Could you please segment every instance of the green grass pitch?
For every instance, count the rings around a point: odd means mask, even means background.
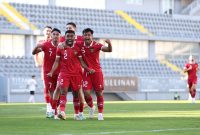
[[[107,134],[114,135],[200,135],[200,104],[198,103],[193,104],[188,101],[124,101],[122,102],[105,102],[104,121],[98,121],[96,114],[94,119],[87,119],[83,121],[77,121],[73,120],[73,108],[72,103],[67,103],[67,117],[66,121],[60,120],[49,119],[45,118],[45,104],[39,103],[34,104],[24,103],[8,104],[0,103],[0,135],[77,135],[81,134],[86,135],[96,135],[100,134],[107,135]],[[84,113],[87,118],[88,115],[88,109],[84,109]]]

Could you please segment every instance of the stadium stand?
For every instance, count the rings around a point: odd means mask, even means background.
[[[35,67],[35,65],[34,61],[32,57],[10,57],[2,56],[0,57],[1,61],[1,65],[0,68],[4,75],[9,76],[15,77],[16,76],[22,76],[26,78],[26,77],[30,77],[31,75],[35,74],[39,76],[40,76],[41,70],[40,72],[39,68]]]
[[[187,61],[184,59],[177,59],[175,60],[171,60],[169,61],[180,68],[183,68],[185,64]]]
[[[174,76],[176,77],[181,75],[177,72],[170,70],[172,69],[165,66],[167,65],[162,64],[157,60],[139,59],[101,59],[101,64],[104,72],[106,76],[130,76],[149,77],[168,77]]]
[[[141,32],[132,25],[115,13],[115,11],[107,10],[92,9],[76,8],[64,7],[41,5],[34,5],[26,4],[12,3],[10,4],[28,19],[28,20],[40,29],[42,29],[47,24],[64,30],[65,28],[64,24],[69,21],[73,21],[79,26],[78,31],[80,34],[82,29],[86,27],[90,27],[94,29],[96,33],[101,34],[122,35],[131,36],[129,35],[143,36],[147,36],[146,34]],[[200,38],[199,27],[200,29],[200,20],[189,19],[185,19],[184,17],[180,18],[173,15],[160,14],[156,13],[151,13],[133,12],[129,11],[126,13],[139,23],[146,28],[156,37],[177,38],[195,40]],[[13,25],[9,25],[2,16],[0,22],[2,23],[6,23],[6,25],[1,25],[1,28],[5,26],[8,28],[13,29]]]
[[[0,17],[0,25],[1,29],[15,29],[13,30],[18,29],[20,29],[18,27],[11,23],[7,21],[5,17],[1,16]]]
[[[198,34],[198,30],[200,26],[198,23],[200,22],[200,21],[194,21],[187,19],[178,19],[175,17],[171,15],[165,14],[140,13],[128,12],[131,16],[133,18],[134,18],[141,24],[147,28],[154,34],[158,36],[172,37],[191,38],[200,38]]]
[[[149,77],[161,77],[180,76],[179,72],[172,71],[171,68],[166,67],[166,65],[161,64],[158,60],[138,59],[101,59],[101,64],[103,71],[105,74],[105,76],[128,76]],[[0,58],[1,62],[0,71],[5,75],[10,77],[21,76],[27,78],[34,74],[39,77],[41,73],[41,70],[37,67],[35,65],[34,61],[32,57],[9,57],[1,56]]]
[[[154,50],[156,41],[166,41],[174,42],[172,41],[180,42],[180,44],[185,41],[198,44],[200,40],[200,19],[174,15],[169,14],[151,13],[147,13],[131,11],[120,11],[126,16],[125,18],[116,11],[110,10],[91,9],[81,8],[63,7],[48,5],[36,5],[16,3],[8,3],[13,7],[28,20],[28,25],[34,25],[37,30],[42,30],[46,24],[55,27],[56,27],[64,31],[66,22],[75,22],[78,27],[77,31],[79,35],[83,29],[87,27],[94,29],[97,38],[103,38],[107,37],[112,39],[147,40],[149,48],[152,40],[154,47],[153,52]],[[165,95],[159,99],[171,99],[176,91],[182,92],[186,99],[185,93],[187,93],[186,89],[187,89],[185,81],[181,80],[181,75],[179,71],[174,70],[152,56],[154,58],[146,59],[131,59],[107,57],[101,59],[101,64],[105,77],[137,77],[139,88],[137,92],[133,91],[133,93],[125,93],[123,101],[128,97],[133,100],[145,100],[158,99],[156,94]],[[33,33],[28,33],[24,39],[29,41],[25,46],[27,51],[24,57],[0,56],[0,75],[9,78],[11,83],[11,97],[17,93],[24,92],[25,86],[25,81],[33,74],[37,76],[37,82],[39,82],[39,88],[42,93],[43,87],[41,77],[41,69],[36,67],[32,55],[31,58],[29,49],[26,45],[29,43],[34,46],[33,38],[34,42],[39,34],[35,34],[34,29],[30,29],[31,26],[26,30]],[[19,33],[16,32],[25,30],[15,24],[10,22],[2,14],[0,17],[0,31],[4,30],[7,31],[12,30],[16,31],[15,34],[21,34],[25,35],[24,31]],[[169,60],[171,63],[182,69],[188,57],[185,59],[177,59]],[[148,32],[141,31],[137,26],[130,22],[126,17],[127,17],[131,18],[131,21],[146,29]],[[24,86],[17,85],[18,78],[22,82]],[[102,37],[98,35],[103,35]]]

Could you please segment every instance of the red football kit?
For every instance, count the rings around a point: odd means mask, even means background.
[[[99,56],[100,52],[101,49],[103,45],[94,41],[93,40],[90,46],[86,46],[83,42],[80,46],[83,59],[87,65],[88,67],[88,68],[96,70],[94,74],[89,74],[88,71],[84,70],[83,77],[83,90],[91,90],[92,88],[93,87],[95,91],[103,90],[104,88],[104,79],[102,71],[100,64]]]
[[[57,57],[60,57],[60,67],[61,67],[58,79],[58,83],[59,87],[63,88],[66,87],[73,87],[71,88],[75,91],[78,91],[80,89],[82,81],[82,74],[81,65],[79,59],[77,58],[81,55],[80,50],[77,44],[76,43],[71,47],[68,46],[63,49],[57,48],[57,54],[56,52]]]
[[[57,46],[55,46],[50,42],[52,41],[46,41],[48,42],[44,42],[42,47],[42,51],[44,52],[43,70],[43,75],[45,88],[48,90],[54,91],[56,87],[57,79],[59,72],[60,68],[58,67],[54,73],[55,74],[51,77],[50,77],[46,75],[50,72],[55,60],[56,56],[56,54]]]
[[[188,74],[188,84],[191,89],[192,84],[197,84],[197,76],[198,64],[196,63],[193,64],[187,63],[185,66],[186,69],[189,69],[191,66],[191,69],[187,72]]]
[[[41,53],[39,53],[35,55],[35,61],[36,65],[41,66],[43,62],[43,54]],[[39,42],[37,43],[42,44],[51,40],[52,39],[47,39],[49,40],[39,40]]]

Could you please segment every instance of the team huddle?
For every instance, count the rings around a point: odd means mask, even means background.
[[[100,63],[99,57],[100,51],[107,52],[112,52],[112,46],[110,40],[108,39],[105,40],[106,46],[93,40],[93,30],[89,28],[84,29],[82,32],[82,36],[75,35],[76,27],[75,23],[71,22],[66,25],[66,31],[64,36],[61,36],[61,32],[59,29],[55,28],[52,29],[50,26],[46,26],[44,30],[45,39],[40,41],[37,45],[33,50],[32,54],[34,55],[40,52],[44,52],[43,65],[43,72],[44,90],[45,100],[47,104],[47,113],[46,111],[47,118],[61,119],[65,120],[66,116],[65,109],[66,111],[67,96],[68,90],[72,90],[73,97],[74,113],[74,120],[84,120],[85,118],[83,113],[84,107],[89,107],[89,118],[93,118],[96,108],[93,103],[93,99],[91,95],[92,88],[95,92],[97,100],[98,116],[98,120],[104,120],[103,116],[104,102],[103,89],[104,91],[104,79]],[[185,65],[184,70],[188,75],[188,86],[191,97],[194,103],[195,101],[197,78],[198,64],[194,62],[194,58],[190,57],[189,62]]]
[[[65,35],[61,38],[61,32],[58,28],[45,27],[46,39],[39,42],[33,50],[32,54],[34,55],[38,53],[43,51],[44,55],[43,64],[43,69],[44,91],[45,98],[47,105],[47,110],[46,114],[48,118],[61,119],[65,120],[66,118],[65,110],[66,110],[67,97],[68,89],[72,90],[73,97],[74,113],[74,120],[84,120],[85,118],[83,112],[85,106],[89,107],[89,118],[93,118],[96,109],[93,103],[93,99],[91,93],[92,90],[94,90],[97,98],[98,120],[104,120],[103,116],[104,102],[103,89],[104,91],[104,80],[99,58],[100,51],[107,52],[112,52],[112,46],[110,40],[108,39],[105,40],[106,46],[93,40],[93,30],[89,28],[84,29],[82,32],[82,36],[75,35],[76,26],[72,21],[66,25],[66,29]]]

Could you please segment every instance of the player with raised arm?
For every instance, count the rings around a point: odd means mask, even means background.
[[[43,31],[44,39],[38,41],[38,44],[42,44],[43,43],[51,40],[51,35],[52,27],[50,26],[45,26]],[[42,66],[43,62],[43,52],[39,52],[41,53],[37,53],[34,58],[35,58],[35,63],[37,67],[38,67]]]
[[[38,44],[39,42],[39,44],[43,44],[43,43],[51,40],[51,35],[52,27],[50,26],[45,26],[43,32],[44,38],[43,40],[39,40]],[[45,84],[44,87],[44,96],[46,104],[46,117],[48,117],[48,114],[51,112],[52,108],[50,102],[50,96],[48,91],[45,87]],[[37,53],[34,58],[36,66],[36,67],[41,68],[43,63],[44,53],[42,52],[38,53]],[[42,79],[44,82],[43,77],[43,72],[42,70],[41,77],[42,75]]]
[[[188,76],[188,84],[189,92],[192,98],[192,103],[195,103],[196,89],[197,81],[198,77],[197,76],[197,72],[199,68],[198,69],[198,64],[196,63],[194,58],[192,57],[194,56],[190,56],[189,59],[188,63],[186,63],[184,68],[184,72],[187,72]]]
[[[51,70],[48,74],[48,76],[52,76],[60,63],[60,71],[57,85],[56,90],[54,93],[53,100],[53,104],[52,108],[54,109],[54,114],[55,114],[54,118],[57,119],[57,118],[58,117],[64,120],[66,119],[65,109],[67,100],[66,98],[68,91],[70,85],[73,91],[73,99],[75,116],[75,120],[80,120],[84,119],[79,117],[79,108],[80,104],[79,97],[79,90],[81,86],[82,82],[82,78],[81,65],[82,64],[84,63],[82,59],[80,49],[77,44],[77,43],[74,42],[75,38],[75,32],[72,30],[67,30],[65,33],[65,37],[66,39],[64,43],[63,41],[63,47],[65,48],[57,48],[57,54],[56,59]],[[59,97],[60,95],[60,107],[61,113],[57,116],[57,114],[56,110],[57,106],[56,107]],[[83,64],[83,67],[87,68],[87,66]],[[80,64],[80,60],[82,60],[81,62]]]
[[[49,99],[52,106],[52,103],[53,93],[56,87],[57,80],[59,72],[59,68],[55,71],[54,76],[51,77],[47,76],[47,73],[49,73],[55,60],[56,56],[56,52],[59,41],[60,36],[61,32],[59,29],[55,28],[51,31],[51,34],[52,40],[41,43],[38,43],[38,44],[33,50],[32,54],[34,55],[40,52],[44,52],[43,70],[43,77],[45,88],[46,89],[48,94],[50,95],[50,99]],[[47,115],[48,118],[51,117],[51,113],[52,109],[49,111]]]
[[[104,86],[104,79],[100,63],[99,57],[100,51],[107,52],[112,52],[112,47],[111,43],[109,39],[106,39],[105,42],[106,44],[107,42],[108,46],[105,46],[101,44],[94,41],[93,38],[93,30],[89,28],[87,28],[83,30],[84,43],[82,44],[81,49],[83,59],[88,67],[88,69],[84,69],[83,80],[83,89],[85,97],[85,99],[89,107],[89,117],[92,118],[94,117],[95,106],[93,104],[93,100],[91,94],[92,87],[94,90],[97,98],[98,114],[98,120],[104,120],[102,113],[103,113],[104,105],[104,98],[103,94]],[[91,71],[91,69],[95,71],[93,72],[89,72],[87,71]]]

